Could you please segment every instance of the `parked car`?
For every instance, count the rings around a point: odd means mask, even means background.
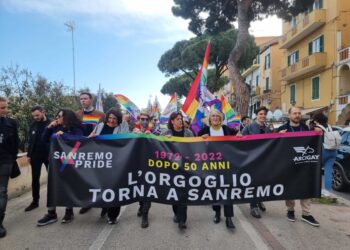
[[[341,142],[341,144],[337,150],[337,156],[333,169],[332,188],[335,190],[340,191],[345,189],[350,186],[350,127],[347,127],[343,128],[341,132],[340,132],[342,137]]]

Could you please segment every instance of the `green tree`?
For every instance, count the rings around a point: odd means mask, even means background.
[[[212,35],[206,34],[187,40],[183,40],[176,43],[173,48],[165,52],[161,57],[158,63],[158,68],[167,76],[175,76],[164,85],[165,89],[180,89],[178,93],[183,95],[181,86],[188,86],[194,79],[199,70],[208,41],[211,40],[211,49],[209,61],[214,71],[208,79],[208,89],[213,92],[219,89],[222,85],[222,81],[227,79],[222,79],[222,76],[227,69],[227,65],[230,51],[233,49],[237,36],[238,31],[233,28],[229,29],[229,30]],[[254,37],[249,36],[246,42],[247,44],[244,52],[244,56],[239,60],[238,65],[239,69],[247,68],[251,65],[252,61],[258,53],[258,49],[255,44]],[[185,84],[182,82],[186,79],[191,79]],[[179,74],[184,74],[184,76],[179,76]],[[168,86],[174,84],[174,86]]]
[[[39,104],[44,107],[48,116],[52,118],[60,107],[67,107],[74,110],[78,108],[76,99],[72,94],[72,90],[61,83],[57,82],[49,82],[43,77],[39,75],[34,78],[30,71],[26,69],[22,69],[17,65],[4,68],[1,69],[0,76],[0,94],[5,96],[10,100],[9,105],[11,114],[17,121],[19,128],[19,133],[21,141],[21,149],[24,150],[28,140],[28,134],[29,126],[32,121],[31,113],[30,111],[32,107]]]
[[[180,98],[187,95],[191,85],[193,78],[192,78],[186,74],[181,74],[183,75],[176,76],[168,80],[163,86],[161,90],[162,93],[165,94],[171,95],[176,92],[179,97]],[[216,81],[217,80],[213,80],[216,78],[216,71],[213,69],[209,69],[208,72],[208,82],[207,86],[210,91],[214,92],[218,90],[222,87],[228,82],[228,78],[224,76],[220,77],[220,79]],[[216,83],[215,85],[213,84]]]
[[[215,35],[230,28],[233,21],[238,21],[238,30],[237,39],[233,48],[229,54],[228,64],[229,72],[229,77],[234,85],[234,97],[236,101],[236,110],[242,115],[247,115],[249,104],[249,88],[244,82],[239,69],[239,61],[244,53],[249,35],[250,22],[261,19],[270,15],[276,15],[287,20],[301,12],[305,11],[312,4],[314,0],[204,0],[174,0],[175,5],[172,9],[174,15],[186,19],[190,19],[189,30],[199,36],[206,34]]]

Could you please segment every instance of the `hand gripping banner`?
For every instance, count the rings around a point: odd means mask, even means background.
[[[67,138],[52,138],[50,154],[48,189],[48,206],[99,207],[109,207],[128,204],[138,201],[149,201],[167,204],[177,204],[200,205],[218,203],[226,204],[247,203],[253,201],[263,201],[297,199],[320,197],[321,189],[321,135],[315,132],[299,132],[294,133],[257,135],[237,137],[232,136],[203,138],[199,137],[168,137],[149,135],[123,134],[101,136],[91,139],[73,137]]]

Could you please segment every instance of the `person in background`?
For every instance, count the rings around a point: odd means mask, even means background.
[[[82,127],[84,134],[84,136],[89,136],[95,127],[99,122],[103,122],[105,118],[105,114],[103,112],[96,110],[93,106],[93,98],[91,93],[87,92],[81,92],[79,98],[82,109],[77,111],[76,114],[78,118],[82,121]],[[85,207],[80,209],[79,214],[83,214],[87,212],[92,208],[89,207]]]
[[[29,131],[29,139],[27,156],[28,162],[31,166],[32,172],[32,195],[33,199],[29,206],[25,208],[25,212],[31,211],[39,206],[40,192],[40,178],[42,165],[44,164],[47,171],[49,160],[49,144],[42,141],[42,135],[44,131],[45,127],[47,127],[51,121],[47,118],[43,108],[40,106],[34,106],[31,110],[31,114],[34,121],[31,125]]]
[[[168,130],[165,131],[161,134],[167,136],[188,137],[193,137],[193,132],[188,129],[184,128],[183,116],[181,112],[174,112],[170,114],[168,122]],[[187,227],[186,223],[187,219],[187,205],[181,204],[177,205],[172,205],[173,210],[174,214],[174,219],[172,220],[176,223],[178,223],[178,227],[181,229],[186,229]]]
[[[324,185],[325,189],[322,190],[323,195],[328,196],[330,196],[330,192],[328,191],[332,190],[332,177],[333,167],[337,154],[337,149],[335,148],[329,148],[327,144],[326,144],[324,139],[322,146],[322,164],[324,168]],[[326,116],[322,113],[318,113],[314,115],[313,115],[312,119],[314,124],[314,127],[315,131],[321,131],[324,133],[324,137],[327,136],[325,135],[326,131],[331,132],[332,130],[328,123],[328,117]]]
[[[250,122],[250,118],[247,116],[243,116],[241,119],[241,121],[239,131],[242,132],[245,126],[247,126]]]
[[[8,113],[8,102],[7,98],[0,96],[0,238],[5,237],[7,232],[3,225],[7,204],[8,197],[7,192],[8,184],[12,169],[13,165],[14,165],[17,158],[19,142],[18,129],[17,123],[14,119],[7,117]]]
[[[141,112],[139,116],[139,122],[135,124],[135,129],[134,127],[133,133],[142,134],[140,133],[151,134],[151,127],[149,126],[150,118],[149,114],[146,112]],[[151,202],[145,201],[140,201],[139,204],[140,205],[137,214],[138,218],[142,216],[141,227],[142,228],[147,228],[149,225],[148,216],[151,205]]]
[[[294,132],[298,132],[309,131],[309,127],[305,124],[301,122],[302,115],[301,114],[301,109],[298,107],[291,107],[288,111],[288,117],[289,119],[287,123],[279,127],[277,130],[279,133]],[[312,225],[318,227],[320,223],[310,214],[311,210],[311,199],[300,199],[300,203],[302,210],[302,220]],[[287,200],[285,201],[287,208],[287,217],[290,222],[295,222],[295,209],[294,211],[295,204],[295,200]]]
[[[53,134],[56,134],[56,136],[77,135],[83,136],[83,131],[80,119],[78,119],[76,115],[72,110],[68,109],[59,109],[56,115],[54,120],[46,127],[42,135],[42,139],[44,143],[49,143]],[[56,207],[48,207],[48,213],[41,219],[37,222],[37,226],[44,226],[53,223],[57,222],[57,218]],[[61,223],[70,223],[74,218],[73,208],[67,207],[63,218]]]
[[[255,110],[256,118],[256,120],[249,124],[245,126],[242,132],[242,135],[248,135],[259,134],[272,133],[272,131],[267,127],[265,123],[266,121],[266,117],[268,110],[265,106],[262,106]],[[261,202],[251,202],[250,204],[251,212],[250,212],[253,217],[257,218],[261,218],[261,215],[259,209],[262,211],[266,211],[266,209],[265,205]]]
[[[236,130],[232,129],[225,125],[223,125],[224,117],[223,113],[216,109],[212,108],[209,113],[208,122],[209,120],[209,126],[206,126],[198,132],[198,136],[202,136],[202,138],[207,138],[210,136],[230,136],[238,134]],[[224,207],[224,215],[226,219],[225,223],[227,228],[234,229],[235,227],[232,221],[232,217],[234,216],[233,207],[232,203],[231,205],[225,204]],[[215,212],[214,223],[219,223],[221,219],[221,205],[213,205],[213,209]]]
[[[121,111],[115,108],[112,108],[108,110],[106,114],[106,118],[104,122],[97,125],[94,130],[90,135],[89,137],[94,137],[98,135],[115,134],[125,133],[129,133],[129,127],[127,126],[121,126],[123,122],[123,115]],[[120,213],[120,206],[116,206],[116,207],[107,208],[103,208],[101,213],[101,217],[104,217],[105,213],[107,213],[107,220],[108,224],[115,224],[118,217]]]

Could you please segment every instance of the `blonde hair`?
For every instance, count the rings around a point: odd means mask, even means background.
[[[223,123],[224,119],[224,114],[222,112],[215,108],[211,108],[209,114],[208,121],[208,125],[211,126],[211,116],[214,115],[219,115],[221,119],[221,124]]]

